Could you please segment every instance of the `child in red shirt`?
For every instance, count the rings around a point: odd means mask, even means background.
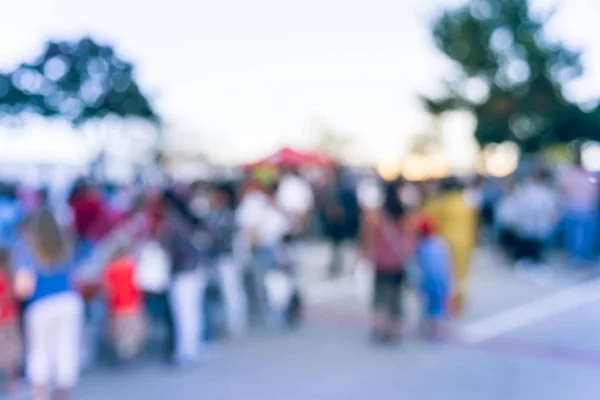
[[[8,267],[8,252],[0,248],[0,370],[4,373],[7,380],[7,387],[9,391],[14,389],[18,381],[18,373],[19,369],[22,365],[23,353],[23,347],[19,321],[19,311],[16,300],[13,296],[12,283]]]
[[[143,309],[144,305],[142,293],[136,281],[136,260],[127,254],[125,246],[120,246],[117,250],[103,273],[102,281],[110,319],[110,325],[109,335],[120,362],[131,361],[139,352],[143,346],[146,332],[146,323]]]

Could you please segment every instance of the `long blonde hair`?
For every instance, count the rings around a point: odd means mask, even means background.
[[[29,235],[36,259],[44,266],[51,267],[61,263],[68,257],[70,250],[70,244],[66,236],[51,211],[45,209],[38,212],[32,219],[29,225],[28,230]]]

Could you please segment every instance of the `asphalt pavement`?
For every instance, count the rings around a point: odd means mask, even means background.
[[[174,370],[151,358],[122,370],[100,365],[85,373],[76,397],[86,400],[107,399],[116,400],[136,398],[145,400],[186,399],[335,400],[352,400],[397,398],[405,400],[454,399],[467,400],[592,399],[600,392],[600,380],[595,378],[600,372],[600,284],[596,270],[572,270],[559,258],[553,258],[548,271],[515,271],[492,249],[480,249],[475,257],[469,302],[465,315],[454,327],[455,336],[443,342],[432,342],[412,336],[394,347],[374,347],[367,339],[368,305],[353,274],[331,281],[325,279],[328,251],[324,244],[317,242],[304,245],[304,271],[303,280],[308,307],[306,323],[295,332],[268,332],[255,329],[245,338],[218,344],[217,360],[190,370]],[[419,317],[418,299],[409,293],[409,320],[414,327]],[[348,253],[349,272],[353,257]]]

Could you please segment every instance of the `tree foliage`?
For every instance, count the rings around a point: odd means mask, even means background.
[[[529,0],[471,0],[464,6],[446,11],[435,20],[433,28],[433,36],[438,49],[458,66],[458,73],[446,83],[446,95],[438,98],[423,98],[426,107],[433,115],[456,109],[467,109],[474,113],[478,122],[475,134],[480,144],[514,141],[525,151],[535,151],[542,147],[553,143],[570,141],[577,138],[600,139],[600,120],[597,112],[585,112],[578,106],[569,102],[562,93],[564,85],[582,75],[581,53],[546,38],[544,27],[553,14],[535,15],[529,6]]]
[[[142,92],[134,78],[134,66],[117,55],[111,46],[99,44],[88,37],[74,42],[48,42],[42,54],[33,62],[23,63],[14,70],[7,73],[0,73],[0,117],[19,115],[25,113],[34,113],[47,117],[62,117],[76,125],[95,119],[101,119],[109,115],[125,118],[134,117],[157,123],[159,119],[150,102]]]

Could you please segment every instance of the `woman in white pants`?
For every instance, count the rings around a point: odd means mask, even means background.
[[[24,321],[26,345],[26,369],[28,377],[33,386],[32,400],[49,400],[52,396],[52,388],[56,389],[54,399],[67,400],[78,379],[80,365],[81,336],[83,325],[83,303],[73,284],[72,275],[74,264],[65,235],[50,211],[40,211],[30,222],[21,241],[15,247],[14,262],[16,270],[15,279],[15,293],[25,302]]]
[[[203,320],[201,301],[204,284],[199,266],[199,253],[194,243],[194,228],[179,206],[173,204],[176,200],[167,198],[165,218],[159,233],[159,241],[170,258],[171,270],[171,286],[169,292],[169,300],[172,313],[174,329],[174,349],[173,360],[177,365],[184,366],[200,361],[207,354],[202,351],[201,341]]]
[[[211,262],[217,269],[225,309],[226,325],[227,333],[232,337],[238,337],[244,334],[248,325],[247,299],[243,283],[241,267],[244,263],[235,257],[241,243],[237,243],[235,214],[233,210],[233,200],[226,186],[218,185],[210,192],[211,208],[204,219],[205,227],[210,237],[209,253]]]
[[[201,361],[201,357],[206,353],[202,352],[201,340],[203,329],[203,313],[201,307],[201,302],[203,290],[205,284],[200,272],[196,270],[177,273],[173,278],[169,298],[172,311],[175,335],[174,362],[179,365],[183,366]]]

